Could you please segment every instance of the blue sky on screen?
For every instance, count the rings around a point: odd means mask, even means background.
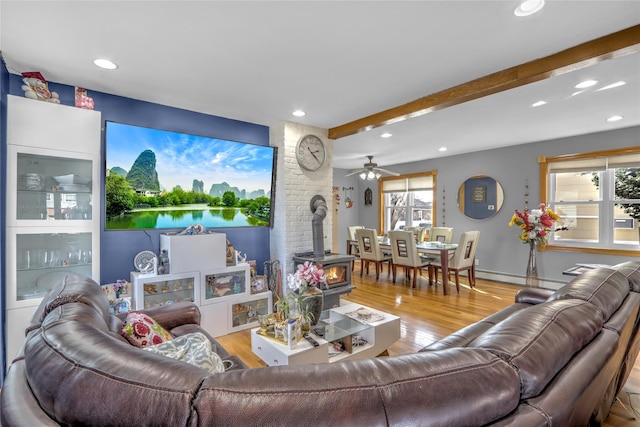
[[[208,192],[212,184],[226,182],[232,186],[251,191],[262,189],[267,193],[271,190],[271,178],[273,159],[273,149],[269,147],[223,140],[111,122],[107,122],[106,143],[106,168],[110,169],[117,166],[129,171],[136,158],[146,149],[152,150],[156,156],[156,167],[161,187],[169,191],[178,185],[185,190],[191,190],[194,179],[203,180],[204,190]]]

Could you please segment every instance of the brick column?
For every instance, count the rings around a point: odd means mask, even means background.
[[[313,250],[312,233],[312,213],[309,204],[313,196],[320,195],[324,197],[330,212],[334,208],[332,195],[333,175],[333,140],[327,139],[327,130],[290,122],[283,122],[270,127],[270,145],[278,148],[277,159],[277,170],[274,212],[274,224],[270,234],[270,259],[279,259],[283,272],[283,287],[286,287],[286,275],[293,271],[293,253]],[[324,141],[327,153],[324,165],[318,171],[310,172],[303,169],[297,163],[295,150],[299,139],[308,134],[316,135]],[[323,222],[324,240],[325,249],[332,248],[332,215],[328,215]]]

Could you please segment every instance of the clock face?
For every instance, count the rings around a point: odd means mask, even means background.
[[[296,155],[299,165],[304,169],[311,171],[316,171],[324,164],[326,155],[324,143],[319,137],[312,135],[305,135],[298,143],[296,151]]]

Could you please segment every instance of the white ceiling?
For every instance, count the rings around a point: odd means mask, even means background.
[[[520,19],[512,14],[519,1],[83,1],[0,1],[0,49],[10,72],[41,71],[47,80],[113,94],[269,126],[286,120],[329,129],[516,65],[640,24],[640,0],[614,1],[549,0],[540,14]],[[339,139],[334,143],[334,168],[359,168],[370,154],[382,166],[617,128],[640,125],[640,55],[635,54],[392,125]],[[600,83],[594,88],[572,98],[573,85],[585,78],[596,78]],[[119,65],[118,71],[100,70],[91,63],[97,57],[109,58]],[[626,86],[601,92],[594,90],[618,80],[626,80]],[[612,124],[604,121],[611,114],[621,114],[625,120]],[[295,118],[290,114],[297,108],[308,112],[304,118]],[[530,104],[543,98],[549,104],[533,109]],[[380,139],[383,130],[394,134],[390,139]],[[449,148],[444,154],[436,150],[443,145]]]

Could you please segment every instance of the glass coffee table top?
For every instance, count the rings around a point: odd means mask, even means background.
[[[320,319],[316,325],[312,327],[311,332],[315,335],[329,342],[336,341],[351,335],[357,334],[372,327],[371,325],[362,323],[342,314],[330,310],[326,310],[321,314]]]

